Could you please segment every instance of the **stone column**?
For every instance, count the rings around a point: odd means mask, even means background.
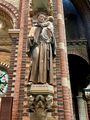
[[[84,89],[85,91],[85,95],[87,103],[88,114],[89,120],[90,118],[90,84]]]
[[[28,5],[28,0],[20,0],[20,18],[19,16],[20,23],[19,21],[20,25],[19,39],[17,53],[16,59],[17,59],[16,66],[15,70],[16,68],[15,76],[16,74],[15,80],[14,93],[13,97],[13,101],[12,116],[12,120],[21,120],[23,115],[23,107],[24,91],[24,87],[25,77],[26,63],[25,65],[26,61],[26,41],[25,41],[27,38],[27,28],[28,20],[27,22],[28,18],[28,9],[29,3]]]
[[[57,48],[59,56],[59,58],[58,58],[60,61],[60,66],[57,67],[60,67],[60,79],[59,79],[57,84],[63,84],[62,85],[63,96],[64,112],[64,119],[67,120],[73,120],[73,114],[72,110],[73,112],[72,108],[73,110],[72,103],[71,93],[70,82],[69,75],[68,66],[67,51],[66,39],[65,28],[64,18],[63,7],[63,1],[61,0],[56,0],[57,16],[57,28],[55,29],[58,29],[58,35],[57,44]],[[58,113],[59,117],[60,117],[59,113],[61,108],[58,108]],[[60,96],[59,94],[57,99],[59,99]],[[57,90],[58,88],[59,90],[59,85],[58,86]],[[61,81],[61,83],[58,82]],[[57,101],[60,102],[59,100]]]
[[[90,97],[87,101],[88,112],[88,116],[90,120]]]
[[[79,92],[79,96],[77,96],[78,107],[79,115],[79,119],[82,120],[89,120],[88,117],[88,113],[87,115],[88,111],[87,108],[87,104],[85,100],[84,100],[82,96],[82,92]]]

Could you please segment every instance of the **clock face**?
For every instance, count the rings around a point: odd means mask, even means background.
[[[8,75],[6,71],[0,70],[0,95],[4,95],[2,94],[6,93],[8,85]]]

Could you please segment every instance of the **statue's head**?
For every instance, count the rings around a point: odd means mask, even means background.
[[[38,22],[43,23],[45,21],[46,17],[47,16],[43,13],[39,13],[37,17],[38,21]]]
[[[52,16],[48,16],[47,21],[53,22],[54,21],[54,17]]]

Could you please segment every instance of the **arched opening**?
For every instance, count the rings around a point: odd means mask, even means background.
[[[10,74],[6,71],[9,71],[9,67],[6,67],[8,68],[4,69],[5,64],[7,66],[10,66],[11,57],[12,47],[13,44],[8,32],[9,28],[10,29],[16,28],[13,26],[16,26],[17,22],[18,18],[17,20],[18,15],[17,12],[18,12],[12,4],[11,6],[8,2],[4,1],[2,1],[4,2],[0,1],[0,63],[3,63],[1,64],[0,65],[0,97],[5,96],[6,94],[9,82],[8,79],[9,76],[7,75]]]
[[[70,77],[71,87],[72,95],[73,105],[75,120],[77,120],[86,119],[87,115],[86,116],[87,111],[87,107],[86,102],[84,98],[84,87],[85,89],[90,82],[88,79],[88,75],[90,74],[90,67],[86,60],[85,60],[81,57],[76,55],[70,54],[68,56],[69,67]]]
[[[1,9],[0,10],[0,62],[2,62],[6,64],[10,65],[10,60],[11,50],[12,42],[10,37],[8,33],[8,29],[9,29],[13,28],[12,19],[6,12]]]

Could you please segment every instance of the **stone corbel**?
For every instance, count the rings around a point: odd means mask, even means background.
[[[46,84],[33,84],[29,86],[28,84],[28,110],[30,114],[30,120],[47,120],[47,116],[49,112],[50,113],[54,111],[54,106],[53,95],[54,93],[53,86]]]
[[[32,95],[28,96],[28,105],[29,111],[33,112],[37,112],[36,113],[40,111],[45,113],[48,112],[52,112],[53,110],[53,96],[51,95]]]

